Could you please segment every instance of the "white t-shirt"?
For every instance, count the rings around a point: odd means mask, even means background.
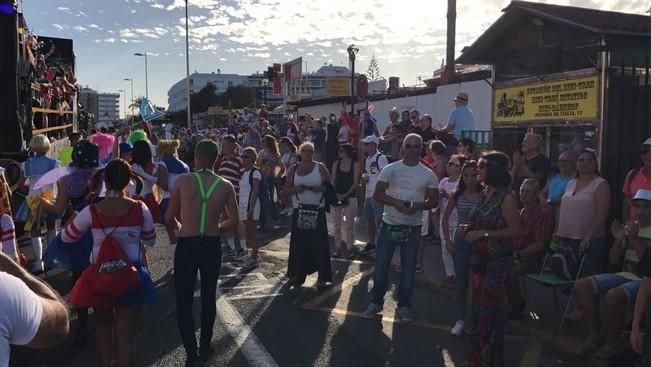
[[[449,201],[449,198],[451,196],[457,185],[458,181],[450,181],[449,177],[444,177],[440,182],[439,186],[439,190],[448,193],[448,198],[444,198],[443,196],[439,196],[439,202],[440,224],[442,226],[443,214]],[[448,222],[450,229],[456,228],[457,222],[457,212],[456,207],[450,214]],[[455,233],[451,229],[451,234]]]
[[[246,213],[248,206],[249,198],[252,188],[249,181],[250,173],[251,170],[246,170],[242,175],[239,182],[239,205]],[[253,173],[253,180],[259,180],[261,183],[262,177],[261,173],[257,168]],[[257,200],[255,205],[257,208],[260,204],[260,200]],[[245,218],[240,218],[240,220],[247,219]]]
[[[0,272],[0,367],[7,367],[9,363],[10,344],[19,345],[25,345],[31,342],[36,335],[40,326],[43,310],[42,303],[40,299],[26,284],[16,277],[5,272]]]
[[[381,172],[378,181],[389,183],[386,194],[394,198],[406,201],[420,202],[424,201],[427,189],[438,189],[438,180],[432,171],[420,163],[414,166],[406,166],[402,160],[387,165]],[[417,226],[422,225],[422,212],[418,211],[409,215],[399,212],[395,207],[388,205],[384,205],[383,221],[391,225],[404,225]]]
[[[381,170],[388,165],[388,161],[385,155],[377,151],[374,155],[366,159],[365,166],[365,171],[368,177],[368,181],[366,185],[366,198],[369,198],[373,196],[377,182],[379,178]]]
[[[345,125],[343,125],[339,130],[338,134],[337,139],[339,143],[348,143],[349,137],[349,130],[347,126]]]

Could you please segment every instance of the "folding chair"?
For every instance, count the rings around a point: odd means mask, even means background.
[[[582,256],[575,280],[567,280],[559,277],[554,274],[549,267],[549,260],[554,253],[558,251],[559,247],[555,242],[551,242],[544,260],[541,272],[537,274],[526,274],[526,279],[539,283],[544,286],[552,288],[554,297],[555,309],[559,311],[559,301],[557,292],[557,288],[570,286],[572,287],[571,292],[563,313],[561,322],[558,331],[560,333],[565,323],[566,317],[574,295],[576,286],[576,282],[581,276],[585,259],[585,252]],[[531,300],[528,304],[532,306],[535,302],[535,299],[538,289],[534,289]]]

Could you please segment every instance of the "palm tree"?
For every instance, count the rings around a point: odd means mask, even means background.
[[[136,98],[135,98],[134,102],[128,106],[128,107],[134,115],[139,115],[140,113],[140,111],[139,110],[142,102],[145,97],[144,96],[140,96]],[[135,114],[133,110],[134,109],[136,110]]]

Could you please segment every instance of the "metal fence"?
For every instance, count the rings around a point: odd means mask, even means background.
[[[620,215],[623,198],[622,188],[627,172],[633,168],[641,166],[641,143],[651,136],[651,66],[647,55],[643,67],[635,66],[640,64],[633,58],[612,61],[617,66],[611,66],[608,71],[608,78],[606,102],[606,118],[602,148],[602,175],[610,182],[612,199],[611,206],[616,217]]]

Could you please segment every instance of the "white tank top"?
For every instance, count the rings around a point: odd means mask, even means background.
[[[308,175],[302,176],[298,175],[296,170],[294,174],[294,186],[300,186],[300,185],[312,187],[322,185],[322,179],[319,170],[319,164],[315,162],[314,167]],[[294,200],[294,207],[298,207],[298,204],[304,204],[324,206],[324,200],[321,200],[324,194],[321,192],[315,192],[311,190],[305,190],[301,193],[297,193],[298,200]]]

